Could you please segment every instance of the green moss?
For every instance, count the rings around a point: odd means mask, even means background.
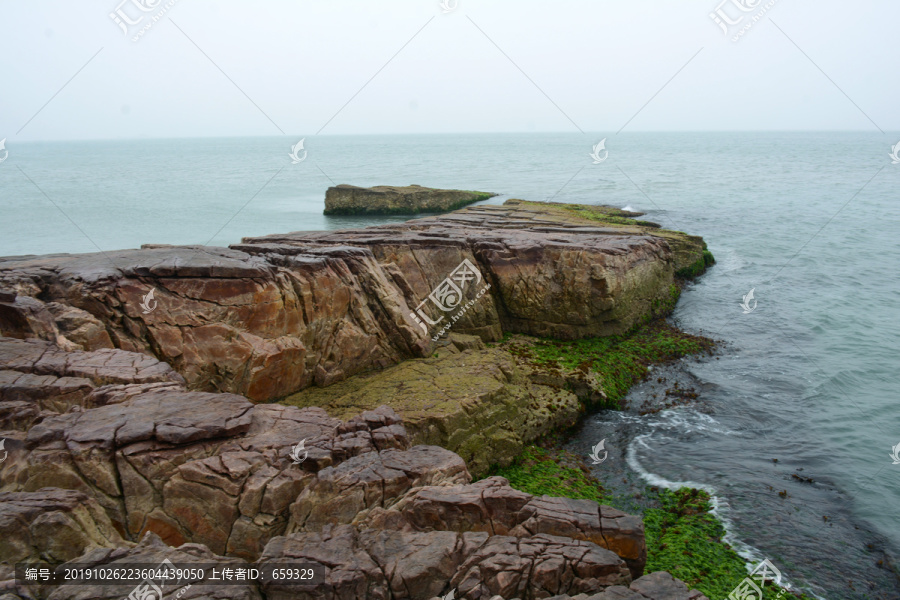
[[[607,397],[605,406],[589,408],[619,408],[629,388],[644,377],[648,371],[648,365],[666,362],[689,355],[711,350],[715,344],[712,340],[680,331],[661,318],[637,327],[626,335],[591,338],[569,341],[538,339],[528,348],[520,349],[520,353],[526,354],[535,363],[553,369],[591,371],[599,375],[602,388]],[[674,303],[677,299],[677,294],[668,300]]]
[[[675,284],[669,286],[668,294],[664,297],[654,299],[651,303],[651,312],[645,316],[642,323],[646,323],[657,317],[666,316],[670,314],[674,310],[681,293],[681,288]]]
[[[698,589],[710,598],[725,598],[747,575],[744,559],[722,540],[725,533],[723,526],[711,513],[710,496],[705,491],[689,488],[682,488],[676,491],[651,488],[650,495],[656,507],[646,509],[643,516],[648,554],[646,572],[665,570],[685,582],[689,587]],[[774,600],[781,589],[771,584],[764,588],[764,599]],[[801,595],[792,595],[796,597],[805,598]]]
[[[747,575],[744,560],[722,539],[725,533],[723,526],[711,513],[710,496],[702,490],[683,488],[677,491],[649,488],[643,500],[650,505],[643,513],[648,556],[645,572],[666,571],[711,598],[725,598]],[[565,451],[528,446],[509,467],[493,468],[489,474],[505,477],[515,489],[535,495],[546,495],[591,500],[604,504],[617,504],[616,500],[606,496],[601,482],[592,476],[579,457]],[[764,590],[765,600],[774,600],[780,589],[770,584]],[[809,598],[796,594],[782,594],[782,598]]]
[[[324,210],[324,214],[332,216],[367,215],[400,215],[433,214],[453,211],[459,209],[476,202],[488,199],[498,194],[464,190],[463,191],[472,195],[471,196],[449,205],[445,208],[437,209],[421,209],[418,207],[386,207],[380,206],[336,207]]]
[[[563,204],[561,207],[582,217],[605,224],[616,225],[626,225],[659,228],[659,224],[647,221],[639,220],[616,213],[622,212],[609,207],[571,204]]]
[[[513,488],[535,495],[561,496],[576,499],[589,499],[600,503],[604,502],[603,490],[598,481],[590,475],[579,458],[573,454],[562,450],[547,450],[533,445],[526,447],[519,457],[510,466],[503,468],[493,467],[486,476],[499,475],[508,479]]]
[[[692,279],[703,273],[707,268],[715,263],[715,259],[711,252],[705,249],[705,245],[700,258],[689,266],[676,271],[675,276],[682,279]]]

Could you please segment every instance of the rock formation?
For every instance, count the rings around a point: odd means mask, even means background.
[[[497,194],[483,192],[430,188],[416,185],[402,186],[378,186],[366,188],[345,184],[327,188],[326,194],[324,215],[405,214],[411,215],[421,213],[451,211],[472,203],[492,197]]]
[[[134,586],[85,585],[16,581],[12,566],[24,562],[46,566],[202,563],[229,568],[308,564],[316,576],[304,582],[255,581],[224,586],[200,579],[166,589],[167,598],[267,599],[286,598],[429,598],[454,592],[460,597],[698,600],[704,597],[663,573],[645,574],[646,550],[641,520],[595,502],[525,494],[497,476],[473,483],[467,461],[476,468],[552,428],[566,426],[601,389],[581,373],[535,373],[522,364],[498,357],[482,342],[512,331],[574,337],[622,332],[653,314],[668,295],[675,271],[703,262],[702,241],[645,224],[611,224],[575,214],[569,207],[512,202],[502,207],[478,206],[440,217],[338,233],[299,233],[252,239],[230,248],[148,246],[141,250],[0,259],[0,398],[0,534],[0,600],[125,598]],[[436,422],[425,405],[401,414],[386,406],[367,405],[379,394],[403,395],[391,378],[410,366],[406,381],[420,380],[447,391]],[[339,419],[307,401],[304,407],[262,403],[309,387],[330,385],[363,395],[362,411],[348,400]],[[496,433],[480,454],[467,419]],[[440,322],[452,322],[451,334],[436,344]],[[468,372],[468,391],[450,388]],[[457,437],[445,426],[454,418],[461,424]]]
[[[646,552],[640,519],[591,501],[532,496],[512,489],[504,478],[494,477],[473,483],[461,457],[438,446],[412,445],[399,416],[386,406],[340,422],[319,409],[253,403],[235,394],[188,391],[169,365],[124,350],[65,351],[45,340],[0,338],[0,352],[10,384],[0,387],[0,416],[8,429],[0,434],[11,442],[8,456],[0,465],[0,531],[5,535],[0,561],[0,592],[11,598],[123,598],[129,591],[121,586],[34,584],[13,580],[14,563],[113,565],[162,562],[270,566],[304,563],[317,575],[301,585],[270,581],[220,587],[209,581],[193,581],[179,598],[428,598],[454,589],[463,597],[547,598],[561,594],[584,594],[642,585]],[[60,379],[81,379],[75,393]],[[9,418],[24,411],[30,418]]]
[[[191,389],[237,393],[257,403],[280,398],[311,386],[326,386],[356,374],[433,354],[435,339],[451,323],[453,332],[474,334],[486,341],[499,339],[504,331],[571,338],[624,332],[649,315],[669,294],[675,272],[703,261],[701,239],[647,225],[598,222],[591,206],[578,211],[555,205],[509,201],[503,206],[480,205],[441,216],[341,232],[305,232],[248,239],[232,248],[147,246],[142,249],[90,254],[0,258],[0,336],[44,339],[68,350],[121,349],[156,357],[180,372]]]

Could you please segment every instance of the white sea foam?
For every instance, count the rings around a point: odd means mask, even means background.
[[[736,435],[738,432],[726,428],[719,422],[709,415],[695,411],[683,409],[668,409],[651,416],[644,416],[621,412],[611,412],[598,415],[596,423],[607,423],[611,421],[617,421],[623,423],[635,423],[656,429],[671,430],[677,430],[683,433],[691,433],[700,432],[721,435]]]
[[[725,533],[722,537],[723,541],[732,547],[739,556],[745,560],[745,566],[749,574],[760,561],[767,557],[763,552],[739,539],[734,532],[733,522],[729,516],[731,509],[726,499],[718,495],[716,489],[709,485],[691,481],[673,481],[651,472],[644,468],[638,459],[637,452],[638,445],[642,446],[648,450],[653,451],[648,441],[654,436],[654,432],[636,436],[629,445],[626,452],[626,461],[630,468],[636,473],[649,485],[671,490],[675,490],[685,487],[700,489],[710,494],[711,514],[722,523]],[[790,589],[794,589],[787,577],[782,576],[781,586]],[[819,600],[827,600],[813,593],[811,594]]]

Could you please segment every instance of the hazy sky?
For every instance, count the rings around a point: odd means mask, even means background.
[[[33,2],[0,0],[0,33],[5,55],[1,65],[0,137],[13,141],[159,137],[305,135],[451,132],[578,131],[605,132],[673,130],[900,130],[900,54],[897,44],[900,2],[889,0],[853,3],[827,0],[727,0],[720,10],[731,19],[746,15],[726,36],[710,17],[720,0],[641,1],[447,0],[457,8],[444,15],[438,0],[286,0],[263,2],[215,0],[106,0]],[[118,8],[129,19],[147,15],[125,35],[109,15]],[[730,38],[768,4],[772,6],[736,43]],[[170,2],[174,4],[136,43],[131,38]],[[137,9],[140,1],[157,6],[148,13]],[[734,4],[742,1],[756,8],[744,13]]]

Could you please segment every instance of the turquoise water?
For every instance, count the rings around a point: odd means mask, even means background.
[[[900,168],[887,157],[900,134],[830,133],[639,133],[615,135],[602,133],[335,137],[306,138],[307,160],[293,166],[287,155],[296,139],[270,138],[6,144],[10,157],[0,165],[0,255],[108,250],[150,243],[236,243],[241,237],[296,230],[333,229],[380,222],[372,218],[322,216],[324,189],[333,184],[416,184],[497,192],[496,204],[510,197],[630,206],[648,213],[647,219],[705,237],[719,264],[685,293],[673,318],[684,327],[725,341],[720,360],[694,362],[688,368],[702,385],[702,408],[643,418],[618,458],[648,479],[709,485],[724,502],[733,533],[749,552],[771,557],[789,578],[829,598],[898,597],[895,581],[876,560],[896,560],[900,547],[900,469],[888,456],[900,439],[900,322],[897,303],[900,298]],[[588,156],[592,144],[607,136],[608,160],[595,166]],[[584,444],[616,422],[600,415],[584,434]],[[752,287],[759,305],[746,315],[739,303]],[[801,483],[790,476],[799,471],[815,483]],[[783,500],[772,490],[787,490]]]

